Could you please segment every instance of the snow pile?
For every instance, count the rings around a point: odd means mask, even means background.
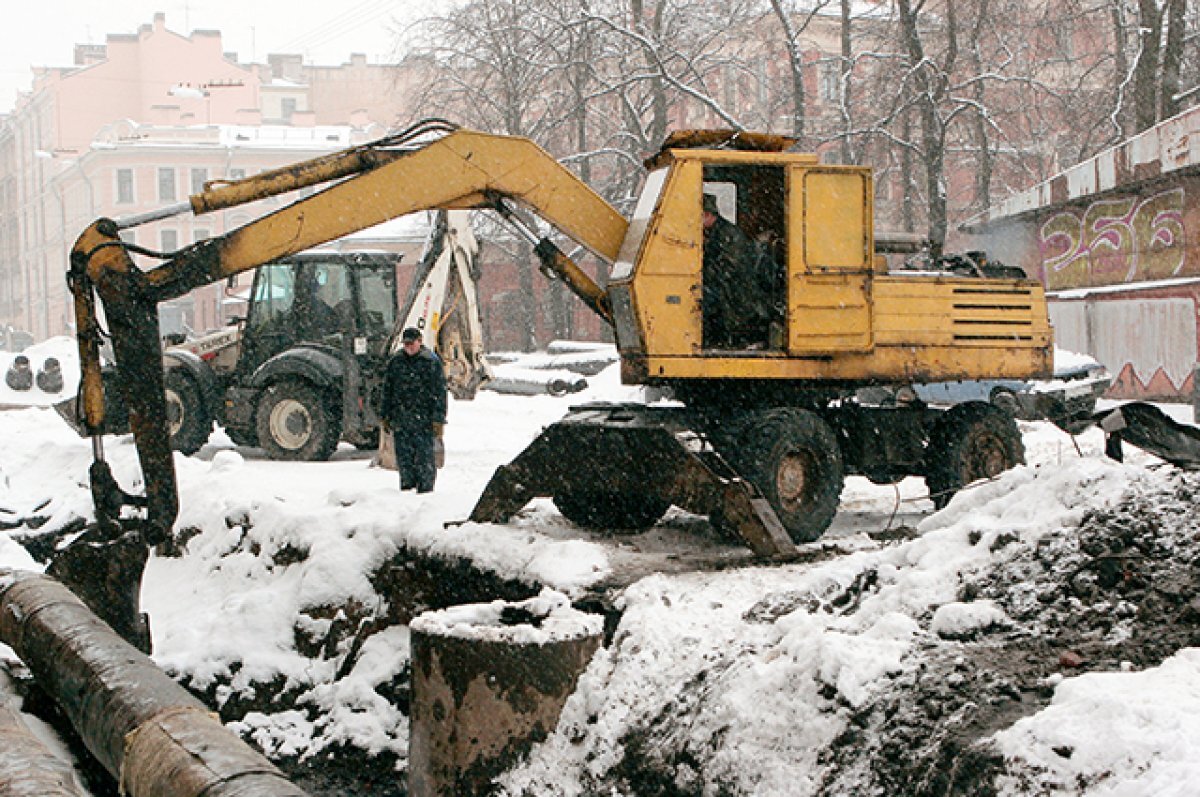
[[[995,736],[1001,752],[1019,765],[1017,774],[1000,777],[1000,794],[1067,793],[1086,790],[1088,795],[1161,795],[1189,793],[1200,776],[1197,748],[1200,737],[1200,649],[1188,648],[1159,665],[1141,672],[1109,672],[1085,674],[1060,683],[1050,706]]]
[[[597,635],[603,630],[603,620],[598,615],[581,612],[570,607],[568,596],[554,590],[544,589],[538,596],[522,602],[493,601],[489,603],[461,605],[420,615],[411,622],[410,629],[421,634],[515,644],[540,645]]]
[[[637,783],[624,781],[622,772],[661,778],[683,792],[773,795],[817,794],[827,774],[823,751],[850,728],[852,714],[890,686],[891,679],[936,641],[939,628],[981,628],[1001,622],[1004,615],[993,604],[965,610],[958,598],[960,583],[988,570],[997,558],[995,543],[1004,536],[1030,544],[1076,526],[1087,507],[1118,497],[1141,470],[1097,459],[1085,459],[1068,469],[1023,467],[956,497],[949,507],[921,524],[921,538],[895,547],[856,553],[816,565],[646,579],[625,592],[625,613],[612,645],[598,655],[568,702],[556,733],[533,753],[527,765],[502,779],[508,794],[579,794],[637,791]]]
[[[945,639],[968,639],[976,634],[990,629],[1004,627],[1010,624],[1006,614],[995,602],[986,599],[968,603],[954,602],[943,605],[935,611],[930,624],[930,631]]]

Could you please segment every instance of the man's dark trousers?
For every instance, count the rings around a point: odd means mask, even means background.
[[[427,425],[422,428],[404,429],[393,429],[393,438],[397,468],[399,472],[401,490],[415,489],[419,492],[429,492],[433,489],[436,473],[433,430]]]

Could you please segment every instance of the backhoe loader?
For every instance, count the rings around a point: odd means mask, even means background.
[[[80,235],[71,252],[70,286],[74,296],[82,370],[82,403],[88,428],[102,430],[104,405],[98,357],[97,295],[103,307],[128,405],[145,484],[145,496],[129,495],[114,482],[95,436],[92,489],[98,522],[89,539],[102,542],[123,536],[152,544],[167,537],[177,513],[177,493],[164,405],[156,305],[195,288],[398,216],[426,209],[493,210],[533,245],[544,271],[560,279],[614,330],[624,383],[668,388],[678,402],[661,405],[584,405],[553,425],[491,479],[471,514],[471,520],[502,522],[536,496],[549,496],[568,519],[590,528],[635,529],[652,525],[671,504],[708,517],[763,556],[785,557],[823,532],[835,513],[845,474],[861,474],[881,483],[922,475],[939,503],[967,482],[994,475],[1023,460],[1021,440],[1012,417],[982,402],[939,411],[916,403],[879,407],[855,402],[856,389],[869,385],[1002,377],[1040,377],[1051,373],[1052,336],[1041,285],[1027,278],[890,273],[875,251],[872,174],[866,167],[821,164],[815,155],[791,152],[792,139],[732,130],[676,132],[653,154],[634,212],[627,218],[533,142],[430,120],[389,138],[205,190],[181,205],[142,215],[137,223],[189,211],[200,214],[311,186],[327,187],[225,235],[197,242],[154,269],[136,267],[116,221],[98,219]],[[737,349],[706,334],[706,318],[719,311],[706,301],[702,205],[707,193],[776,271],[772,280],[744,287],[766,307]],[[603,288],[530,222],[528,211],[611,266]],[[112,580],[137,587],[129,573]]]
[[[172,449],[192,455],[206,443],[216,420],[236,444],[261,447],[269,458],[281,460],[327,460],[341,439],[363,449],[390,444],[390,436],[380,437],[377,410],[384,366],[404,327],[422,328],[445,365],[448,390],[458,399],[470,399],[491,373],[483,356],[482,324],[475,292],[475,243],[467,211],[438,211],[424,253],[416,268],[403,305],[397,308],[397,255],[376,251],[316,249],[266,263],[255,269],[244,315],[231,326],[190,341],[173,342],[163,352],[164,381]],[[105,389],[105,434],[128,433],[128,413],[117,390]],[[83,436],[89,433],[80,416],[77,396],[56,404],[56,411]],[[115,369],[108,368],[104,379],[117,380]]]

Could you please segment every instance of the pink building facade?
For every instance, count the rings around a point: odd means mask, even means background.
[[[184,200],[211,179],[235,179],[379,137],[399,114],[392,92],[338,90],[348,75],[367,82],[367,87],[396,84],[398,67],[368,64],[360,55],[339,67],[313,67],[302,64],[298,56],[270,55],[267,64],[242,64],[223,51],[219,31],[194,31],[186,37],[167,28],[165,15],[159,14],[133,34],[109,34],[104,45],[77,45],[73,66],[35,69],[33,91],[19,98],[13,113],[0,118],[0,325],[31,332],[36,340],[73,331],[73,316],[64,278],[68,251],[81,230],[98,217],[131,215]],[[237,226],[269,209],[269,202],[201,218],[179,217],[132,230],[129,237],[141,246],[164,252]],[[182,300],[166,314],[198,332],[225,323],[223,286],[210,286]]]

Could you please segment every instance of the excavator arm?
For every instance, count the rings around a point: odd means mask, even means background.
[[[81,364],[81,421],[95,442],[92,487],[99,520],[118,522],[123,506],[146,505],[143,535],[149,543],[165,538],[177,515],[178,502],[163,394],[157,304],[195,289],[400,216],[429,209],[494,209],[534,244],[545,269],[562,279],[592,310],[612,322],[606,292],[546,238],[540,239],[514,214],[507,201],[515,201],[609,263],[616,259],[628,222],[619,212],[546,152],[527,139],[457,129],[447,123],[427,122],[399,135],[231,183],[212,184],[185,204],[123,220],[98,219],[81,234],[72,249],[69,282],[74,296]],[[143,270],[134,264],[131,254],[153,254],[121,240],[120,230],[184,212],[207,213],[318,185],[323,189],[221,236],[201,241],[177,252],[156,268]],[[104,424],[104,399],[99,357],[101,335],[96,296],[107,321],[145,483],[144,498],[120,490],[104,462],[99,434]]]

